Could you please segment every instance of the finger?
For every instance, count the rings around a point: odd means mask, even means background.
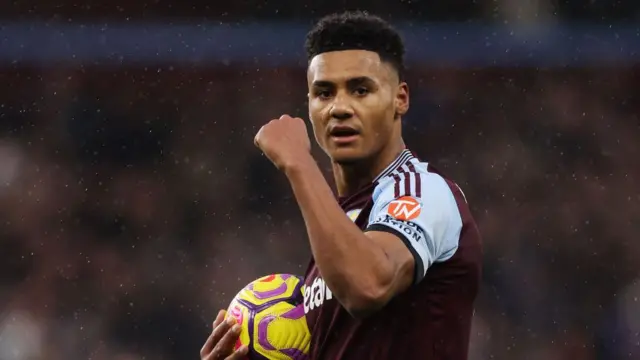
[[[215,345],[213,334],[213,330],[212,332],[207,339],[202,347],[200,352],[201,358],[203,358],[208,354],[209,354]],[[213,323],[213,328],[215,329],[224,319],[225,314],[225,310],[220,310],[217,315],[216,318]]]
[[[260,147],[259,143],[259,139],[264,128],[265,127],[261,127],[254,138],[254,145],[259,148]]]
[[[219,343],[221,338],[227,333],[231,326],[235,323],[235,319],[232,317],[227,318],[227,321],[224,321],[224,317],[226,312],[221,311],[214,322],[214,328],[212,332],[201,350],[201,356],[204,357],[211,353],[216,345]]]
[[[237,341],[241,331],[241,327],[239,324],[235,324],[227,331],[217,343],[211,353],[211,359],[222,359],[233,354],[234,347]]]
[[[224,310],[220,310],[217,315],[215,320],[214,321],[213,326],[214,328],[218,326],[219,324],[223,322],[226,314],[226,311]]]
[[[249,355],[248,354],[248,348],[246,345],[242,345],[241,347],[230,355],[224,360],[240,360],[245,359],[245,356]]]

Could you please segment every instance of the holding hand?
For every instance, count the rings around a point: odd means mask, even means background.
[[[218,314],[213,324],[214,329],[202,348],[200,352],[201,360],[239,360],[244,358],[248,353],[248,347],[243,345],[239,349],[234,351],[235,345],[239,337],[241,330],[240,326],[231,315],[225,321],[225,311],[221,310]]]

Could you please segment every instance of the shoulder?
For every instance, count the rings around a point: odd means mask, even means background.
[[[405,197],[411,197],[418,201],[424,206],[424,202],[428,200],[430,205],[453,206],[457,211],[456,199],[452,187],[456,185],[438,173],[430,170],[429,164],[416,159],[412,159],[394,171],[379,179],[376,184],[372,196],[374,203],[386,202]]]
[[[435,171],[430,171],[429,164],[413,159],[395,171],[380,179],[374,190],[373,199],[373,210],[370,216],[370,223],[388,223],[398,225],[407,224],[426,233],[429,242],[434,242],[444,246],[443,258],[447,258],[452,254],[451,250],[457,248],[458,240],[463,224],[462,215],[459,208],[457,198],[454,192],[457,188],[454,184]]]
[[[425,275],[427,270],[433,263],[447,261],[457,252],[463,224],[462,215],[459,209],[454,192],[454,185],[436,172],[430,171],[428,164],[421,162],[416,159],[412,159],[397,169],[378,180],[373,195],[373,207],[369,219],[368,230],[386,231],[394,234],[404,241],[414,257],[416,266],[415,282],[419,282]]]

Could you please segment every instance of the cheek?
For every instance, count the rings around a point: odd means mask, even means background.
[[[309,120],[311,124],[315,139],[320,144],[322,144],[322,136],[319,136],[324,132],[323,127],[319,120],[313,120],[318,118],[315,116],[310,112],[309,116]]]
[[[371,122],[370,129],[372,135],[371,140],[377,142],[389,136],[393,128],[394,122],[394,110],[392,107],[384,106],[376,109],[375,114],[374,112],[370,118],[375,120]]]
[[[317,141],[319,142],[324,137],[323,135],[325,131],[326,124],[324,119],[326,119],[326,113],[327,109],[316,102],[315,101],[311,101],[308,106],[309,118]]]
[[[372,140],[374,143],[378,144],[382,144],[387,140],[388,136],[390,130],[386,123],[387,122],[383,119],[379,122],[374,130],[374,136]]]

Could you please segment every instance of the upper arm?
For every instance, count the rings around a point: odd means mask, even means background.
[[[415,262],[413,254],[403,241],[399,241],[398,235],[390,231],[370,229],[364,232],[366,236],[383,250],[386,255],[389,262],[389,276],[385,284],[383,294],[383,299],[388,299],[398,293],[403,291],[412,285],[414,274]]]
[[[462,219],[454,196],[446,181],[439,175],[431,173],[409,173],[394,179],[390,179],[378,185],[374,193],[374,203],[366,232],[386,232],[389,236],[376,236],[377,241],[399,266],[406,266],[406,261],[413,270],[408,283],[418,283],[426,274],[427,269],[434,263],[449,260],[458,248],[458,242],[462,226]]]

